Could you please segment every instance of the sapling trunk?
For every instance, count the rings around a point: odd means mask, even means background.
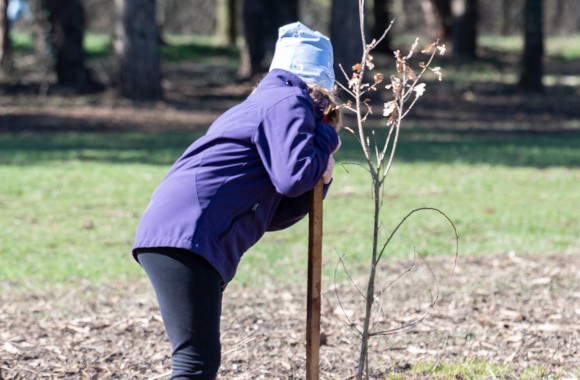
[[[373,58],[370,53],[385,37],[393,23],[388,26],[380,38],[367,43],[364,28],[364,16],[365,0],[359,0],[360,35],[363,46],[363,54],[360,62],[352,66],[352,76],[348,75],[344,68],[340,66],[348,82],[348,86],[340,85],[346,94],[350,95],[354,102],[345,103],[344,108],[354,113],[356,117],[356,130],[346,128],[357,138],[364,155],[372,182],[372,190],[374,205],[373,236],[369,275],[365,298],[365,313],[361,329],[352,324],[361,337],[359,358],[356,379],[361,380],[369,377],[369,341],[372,336],[398,332],[416,326],[426,315],[398,329],[381,331],[373,331],[371,319],[376,296],[375,282],[379,263],[388,244],[401,225],[416,211],[435,210],[444,216],[453,227],[458,245],[458,238],[453,224],[449,218],[439,210],[431,208],[424,208],[413,210],[397,226],[384,244],[380,243],[381,212],[382,202],[386,180],[394,160],[402,121],[425,91],[425,83],[418,82],[428,69],[441,79],[440,67],[432,68],[430,66],[436,54],[443,55],[445,47],[436,42],[427,46],[422,52],[427,54],[427,62],[419,63],[420,70],[416,74],[407,61],[415,54],[418,44],[418,38],[405,57],[398,50],[394,52],[396,63],[396,74],[391,76],[385,88],[391,91],[394,99],[384,104],[383,115],[387,120],[388,133],[383,145],[378,141],[369,139],[369,133],[365,128],[366,119],[372,112],[371,106],[361,100],[367,92],[376,91],[386,77],[379,73],[373,75],[374,82],[364,83],[366,72],[374,70]]]
[[[374,187],[373,191],[374,199],[374,224],[373,235],[372,254],[369,277],[367,288],[365,314],[361,340],[361,345],[358,364],[357,375],[357,379],[362,379],[363,373],[368,371],[368,344],[370,336],[370,319],[372,315],[372,308],[374,303],[375,285],[375,279],[378,261],[378,249],[380,213],[380,181],[374,181]]]

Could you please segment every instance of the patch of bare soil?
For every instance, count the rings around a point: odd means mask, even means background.
[[[405,378],[437,378],[437,368],[445,364],[477,360],[507,367],[507,372],[499,373],[489,366],[489,373],[477,378],[518,379],[526,368],[538,366],[544,369],[544,378],[576,378],[580,372],[580,283],[579,252],[535,256],[511,254],[460,259],[452,277],[453,257],[434,257],[413,263],[391,260],[382,271],[381,283],[387,290],[378,298],[373,331],[396,329],[407,325],[428,312],[425,320],[407,332],[376,337],[371,342],[370,368],[372,378],[383,378],[390,373],[399,373]],[[96,288],[85,285],[47,291],[20,293],[6,289],[0,296],[0,379],[165,379],[170,369],[169,347],[151,289],[143,275],[143,280]],[[222,321],[222,379],[303,379],[305,371],[305,283],[291,287],[273,284],[260,288],[245,288],[233,283],[225,291]],[[356,275],[353,281],[323,284],[321,379],[351,379],[355,372],[359,341],[350,324],[359,324],[362,317],[361,297],[355,286],[362,287]],[[424,373],[410,372],[411,365],[418,362],[429,363]],[[431,299],[439,295],[434,308],[428,308]]]

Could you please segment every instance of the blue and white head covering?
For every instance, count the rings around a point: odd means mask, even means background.
[[[283,69],[291,72],[301,78],[304,82],[315,84],[330,92],[333,91],[335,77],[333,67],[333,50],[329,38],[317,31],[314,31],[299,22],[295,22],[279,28],[279,36],[276,45],[274,56],[270,67],[270,71],[274,69]]]

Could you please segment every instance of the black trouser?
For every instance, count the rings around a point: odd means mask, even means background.
[[[156,248],[154,249],[140,250],[137,254],[137,259],[147,274],[154,288],[167,334],[172,347],[172,379],[215,379],[220,365],[220,321],[222,294],[221,277],[204,259],[190,251],[170,248]]]

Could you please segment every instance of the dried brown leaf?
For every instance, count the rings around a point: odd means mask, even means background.
[[[402,84],[401,79],[393,75],[391,75],[391,89],[396,98],[400,97],[401,93]]]
[[[399,60],[396,65],[397,69],[397,71],[400,75],[401,74],[406,71],[405,70],[406,65],[404,61],[403,60]]]
[[[426,84],[424,83],[420,83],[413,87],[413,91],[416,93],[416,97],[419,97],[423,95],[425,91]]]
[[[368,70],[373,70],[375,66],[373,62],[372,63],[373,57],[373,56],[369,54],[366,57],[365,62],[366,66],[370,69]]]
[[[431,53],[437,44],[433,43],[424,48],[421,52],[427,54]]]
[[[394,55],[396,59],[396,68],[398,73],[401,74],[405,71],[405,67],[406,65],[405,60],[401,55],[400,51],[398,50],[397,49],[394,53]]]
[[[442,79],[442,74],[441,67],[435,67],[433,68],[429,68],[430,71],[434,73],[434,74],[438,76],[438,80],[441,81]]]
[[[406,78],[411,81],[415,81],[417,78],[417,76],[414,71],[411,67],[407,66],[406,69]]]
[[[397,122],[399,115],[398,108],[395,108],[392,113],[391,113],[387,123],[388,126],[395,124]]]
[[[388,117],[395,111],[396,107],[396,101],[392,100],[384,104],[383,115],[384,117]]]

